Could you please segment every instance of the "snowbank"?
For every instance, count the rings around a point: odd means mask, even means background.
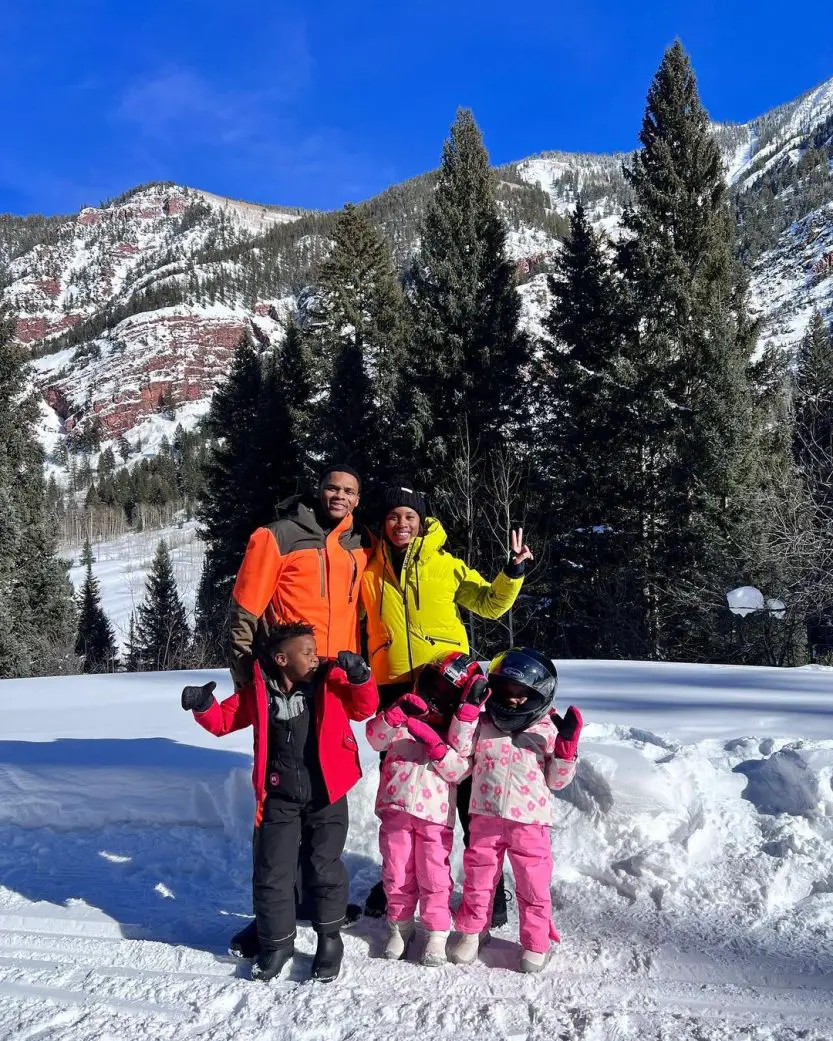
[[[554,835],[556,917],[563,939],[544,975],[532,981],[515,973],[517,922],[498,933],[475,967],[434,971],[379,960],[384,923],[364,921],[348,936],[345,977],[331,988],[302,987],[315,938],[301,929],[298,958],[289,978],[270,988],[254,986],[218,952],[250,910],[251,734],[245,731],[217,741],[178,707],[181,685],[216,678],[220,697],[232,689],[224,671],[0,682],[0,817],[0,1038],[170,1038],[182,1031],[214,1041],[236,1038],[303,1039],[474,1037],[623,1041],[627,1039],[783,1041],[830,1041],[833,1001],[829,980],[833,966],[833,705],[830,669],[779,670],[602,662],[560,662],[559,704],[578,703],[587,721],[577,779],[556,801]],[[346,855],[353,897],[361,900],[378,876],[377,824],[373,813],[377,766],[358,726],[366,777],[351,794],[351,828]],[[452,864],[460,882],[460,834]]]

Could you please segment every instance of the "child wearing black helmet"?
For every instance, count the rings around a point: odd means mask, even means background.
[[[414,914],[419,904],[420,917],[427,939],[421,963],[434,967],[446,962],[446,946],[451,924],[450,899],[453,889],[449,858],[452,847],[457,783],[470,773],[470,761],[447,744],[447,729],[462,699],[485,694],[486,680],[476,660],[461,652],[450,652],[427,664],[420,671],[413,691],[404,695],[367,723],[367,737],[372,748],[387,753],[381,766],[376,811],[381,821],[379,838],[389,933],[385,956],[390,959],[402,958],[415,931]]]
[[[475,961],[481,943],[486,941],[497,879],[501,877],[504,854],[508,854],[515,876],[520,922],[521,972],[540,972],[548,959],[551,939],[559,939],[553,925],[550,887],[552,871],[550,828],[552,822],[550,790],[565,788],[573,779],[582,718],[577,708],[570,706],[562,719],[553,709],[558,676],[554,664],[532,648],[513,648],[495,657],[488,670],[488,692],[472,688],[455,715],[448,740],[460,754],[472,758],[471,839],[464,855],[464,891],[455,923],[462,936],[449,955],[459,965]]]

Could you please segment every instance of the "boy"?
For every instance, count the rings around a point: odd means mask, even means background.
[[[378,691],[365,662],[359,655],[342,650],[335,661],[318,659],[313,628],[306,623],[289,623],[275,627],[264,642],[250,682],[219,705],[213,697],[214,683],[183,689],[182,704],[206,730],[218,736],[252,725],[254,732],[254,760],[253,781],[257,803],[253,844],[253,898],[259,945],[252,977],[264,981],[277,977],[294,952],[295,924],[295,881],[299,847],[303,842],[310,852],[309,892],[318,940],[311,978],[326,982],[338,976],[344,951],[340,933],[346,911],[348,882],[342,856],[348,828],[347,793],[361,777],[357,744],[348,720],[362,721],[372,715],[378,706]]]

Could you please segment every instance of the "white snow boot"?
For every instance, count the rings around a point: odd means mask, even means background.
[[[430,967],[437,967],[447,963],[446,946],[450,930],[438,931],[427,931],[426,935],[427,940],[421,961],[422,965]]]
[[[462,934],[459,939],[452,947],[449,956],[452,963],[462,965],[472,964],[477,958],[480,947],[486,944],[490,938],[488,931],[482,933]]]
[[[384,957],[389,960],[398,960],[404,957],[408,945],[414,934],[415,925],[412,918],[397,922],[388,920],[389,938],[385,948]]]
[[[539,972],[545,967],[549,960],[550,954],[546,953],[523,950],[521,955],[520,966],[520,971],[524,973],[535,973]]]

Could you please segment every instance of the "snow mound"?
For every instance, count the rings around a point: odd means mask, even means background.
[[[531,980],[517,973],[517,903],[474,967],[427,970],[410,961],[390,965],[381,958],[385,923],[364,919],[346,935],[345,972],[331,988],[305,986],[316,938],[308,928],[299,929],[298,953],[287,976],[269,987],[250,983],[248,968],[224,957],[224,944],[250,913],[251,733],[245,730],[218,742],[178,707],[181,686],[214,678],[221,697],[232,690],[225,672],[165,673],[0,682],[4,726],[0,754],[0,1037],[59,1041],[118,1038],[295,1041],[433,1037],[589,1041],[741,1041],[829,1041],[833,1002],[829,981],[833,966],[833,716],[828,708],[830,669],[772,670],[602,662],[559,662],[559,704],[577,703],[587,719],[577,780],[554,800],[554,913],[563,938],[544,974]],[[350,795],[351,827],[345,856],[353,899],[362,900],[378,876],[377,824],[373,809],[379,767],[357,724],[365,777]],[[459,895],[461,837],[458,831],[452,863]]]
[[[786,814],[812,818],[833,816],[833,790],[830,785],[833,772],[833,746],[822,745],[810,749],[797,745],[783,747],[769,758],[747,761],[736,765],[735,770],[748,778],[748,784],[742,796],[754,804],[759,813],[770,815]]]

